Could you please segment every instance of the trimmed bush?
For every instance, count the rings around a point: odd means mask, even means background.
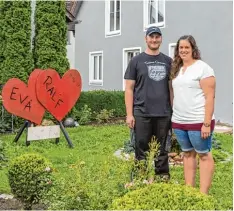
[[[31,1],[1,1],[0,6],[0,43],[0,71],[1,69],[0,82],[1,84],[5,84],[10,78],[16,77],[26,82],[30,73],[32,72],[33,68],[33,60],[31,48]]]
[[[116,117],[124,117],[126,114],[125,110],[124,93],[123,91],[111,91],[100,90],[96,91],[90,91],[82,92],[80,97],[74,109],[72,110],[71,115],[72,116],[74,111],[77,114],[75,115],[77,119],[80,119],[82,114],[81,110],[87,105],[91,110],[93,112],[91,118],[91,120],[95,120],[97,116],[97,114],[100,114],[102,110],[107,109],[105,110],[111,111],[113,108],[113,116]]]
[[[35,20],[35,25],[36,31],[35,29],[34,48],[34,55],[35,67],[43,69],[51,68],[56,70],[61,76],[69,69],[69,62],[67,58],[67,51],[66,47],[67,41],[67,30],[65,10],[65,1],[36,1]]]
[[[2,64],[4,59],[3,52],[4,54],[5,44],[4,27],[4,18],[5,20],[4,16],[5,6],[6,6],[4,2],[5,1],[0,1],[0,70],[2,70]],[[2,80],[3,78],[2,73],[3,75],[3,71],[0,71],[0,85],[3,84],[3,80]]]
[[[205,195],[201,193],[197,190],[191,187],[181,185],[160,183],[156,184],[148,185],[147,187],[130,192],[118,199],[114,200],[110,208],[116,210],[215,210],[215,201],[213,197]]]
[[[43,157],[37,154],[25,154],[20,156],[13,160],[9,167],[8,176],[10,186],[12,192],[15,196],[17,198],[24,203],[24,209],[31,209],[32,205],[38,203],[42,199],[44,194],[46,194],[50,189],[53,181],[52,170],[52,166],[50,162]]]

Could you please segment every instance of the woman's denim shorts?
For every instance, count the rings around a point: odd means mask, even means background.
[[[198,153],[206,153],[210,152],[212,145],[212,132],[211,134],[208,138],[204,139],[201,138],[201,131],[192,131],[186,130],[174,129],[174,132],[176,136],[178,142],[182,150],[182,151],[186,152],[194,150]]]

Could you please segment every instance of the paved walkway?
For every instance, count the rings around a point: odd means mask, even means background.
[[[214,131],[214,132],[219,133],[232,133],[233,129],[234,128],[230,126],[226,126],[216,125]]]

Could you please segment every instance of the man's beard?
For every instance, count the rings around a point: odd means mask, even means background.
[[[148,47],[149,49],[154,51],[159,50],[159,47],[161,46],[155,47],[151,47],[149,44]]]

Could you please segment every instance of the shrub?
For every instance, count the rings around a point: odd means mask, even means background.
[[[0,134],[3,133],[5,133],[11,131],[11,127],[12,119],[11,114],[8,113],[3,107],[1,99],[0,100]],[[1,94],[1,90],[0,88],[0,92]]]
[[[61,76],[69,69],[69,64],[66,53],[67,53],[66,45],[67,43],[67,30],[65,8],[65,1],[36,1],[35,20],[35,25],[36,31],[35,29],[34,48],[34,60],[36,68],[46,69],[51,68],[55,69]]]
[[[210,196],[205,195],[201,193],[197,190],[191,187],[181,185],[161,183],[155,183],[144,188],[132,191],[128,193],[122,197],[117,199],[113,201],[112,206],[111,204],[110,209],[119,210],[176,210],[215,210],[215,200]]]
[[[113,109],[114,109],[113,116],[116,117],[124,117],[126,114],[125,109],[124,96],[124,92],[122,91],[112,91],[97,90],[93,91],[88,91],[82,92],[80,97],[75,107],[77,111],[81,111],[84,106],[86,105],[91,109],[93,113],[91,119],[91,120],[95,120],[96,119],[96,115],[94,114],[98,114],[104,109],[105,109],[109,111]]]
[[[3,108],[3,106],[1,100],[0,101],[0,134],[5,133],[15,132],[16,130],[17,129],[18,129],[23,125],[25,120],[19,117],[13,116]]]
[[[52,171],[52,167],[51,163],[41,156],[37,154],[25,154],[16,158],[12,162],[9,167],[8,176],[10,186],[12,192],[15,196],[17,198],[23,202],[26,209],[31,209],[32,205],[38,203],[42,198],[44,194],[48,192],[51,186],[53,180]]]
[[[4,84],[11,78],[16,77],[26,82],[30,73],[33,69],[33,60],[31,48],[31,1],[1,1],[0,6],[1,13],[0,18],[0,37],[1,41],[0,48],[0,66],[1,74],[0,83]]]
[[[33,60],[31,48],[31,1],[0,1],[0,61],[0,85],[4,85],[9,79],[15,77],[20,79],[26,83],[29,75],[33,69]],[[0,129],[0,133],[11,132],[12,115],[4,110],[4,114],[1,113]],[[14,123],[14,127],[18,128],[23,122],[22,118],[17,118],[13,118]],[[0,101],[0,108],[2,112],[1,98]],[[0,97],[1,95],[1,86],[0,88]]]
[[[97,113],[96,120],[99,122],[97,123],[107,122],[113,117],[115,116],[113,114],[115,110],[116,109],[112,109],[108,111],[107,109],[103,109],[103,111],[102,109],[98,115]]]
[[[5,38],[4,33],[4,12],[6,9],[6,3],[5,5],[4,1],[0,1],[0,41],[1,39],[0,46],[0,69],[2,69],[2,65],[4,58],[4,53],[5,45],[6,43],[4,42]],[[3,80],[2,80],[3,78],[2,73],[3,75],[3,71],[0,71],[0,85],[3,84]]]
[[[89,106],[85,104],[81,111],[79,115],[80,119],[79,117],[79,124],[83,125],[89,123],[91,119],[92,113],[91,108],[87,107]]]

